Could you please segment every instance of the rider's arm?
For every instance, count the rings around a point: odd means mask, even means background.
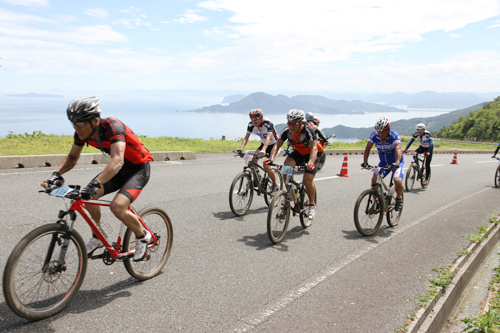
[[[112,143],[110,147],[110,153],[111,159],[108,163],[105,168],[95,179],[98,180],[100,185],[104,184],[112,178],[119,172],[122,167],[124,163],[124,156],[126,145],[125,141],[117,141],[119,142]]]
[[[367,142],[363,156],[363,162],[368,162],[368,159],[370,151],[373,145],[373,143],[371,142]]]
[[[242,143],[240,147],[240,150],[244,150],[243,149],[246,145],[249,139],[250,135],[251,134],[247,132],[246,136],[243,139]]]
[[[317,146],[317,142],[316,140],[312,140],[310,141],[309,142],[309,147],[311,147],[310,157],[308,162],[314,165],[314,164],[316,160],[318,151]]]
[[[402,156],[401,145],[399,144],[394,146],[395,154],[395,163],[399,164],[401,161]]]
[[[403,150],[407,151],[413,142],[414,141],[414,137],[412,136],[405,149]]]
[[[59,166],[56,171],[60,173],[61,175],[72,169],[76,164],[79,159],[79,158],[84,146],[80,146],[73,144],[73,145],[69,153],[64,159],[62,163]]]
[[[433,149],[433,142],[432,138],[429,138],[429,145],[428,152],[431,153],[432,153]]]
[[[494,158],[498,152],[500,148],[500,142],[496,149],[493,156]]]
[[[284,141],[282,139],[278,139],[272,150],[269,158],[271,161],[274,160],[279,149],[283,145]]]

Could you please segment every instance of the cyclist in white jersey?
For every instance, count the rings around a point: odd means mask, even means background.
[[[422,154],[427,157],[425,161],[426,174],[425,175],[426,177],[425,181],[428,182],[431,172],[431,166],[430,166],[432,158],[433,146],[433,141],[430,132],[426,130],[425,124],[421,123],[416,126],[416,131],[408,143],[403,153],[406,153],[413,142],[416,138],[420,142],[420,146],[414,151]]]
[[[251,120],[247,128],[247,132],[241,144],[240,148],[236,149],[235,152],[241,152],[246,145],[251,134],[254,134],[259,136],[261,140],[261,144],[254,153],[257,154],[261,151],[265,156],[269,156],[277,140],[277,135],[273,123],[268,119],[263,117],[263,111],[260,109],[252,109],[249,114]],[[279,190],[275,175],[270,166],[270,165],[264,163],[263,166],[264,170],[268,173],[269,177],[273,183],[273,194]],[[257,157],[254,162],[258,161]],[[258,173],[258,168],[255,169]]]

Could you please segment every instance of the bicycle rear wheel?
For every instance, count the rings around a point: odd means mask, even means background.
[[[383,200],[378,191],[374,189],[368,189],[361,193],[356,202],[354,210],[354,221],[357,231],[364,236],[370,236],[376,233],[382,223],[383,215],[382,208],[383,204],[381,201]]]
[[[264,190],[265,188],[264,199],[267,206],[271,203],[273,197],[271,194],[273,188],[273,184],[269,176],[267,176],[265,181],[265,185]],[[280,171],[276,169],[271,169],[274,173],[280,190],[283,189],[283,177]]]
[[[399,223],[400,219],[404,206],[401,207],[399,211],[394,210],[396,201],[396,192],[394,192],[393,196],[387,199],[387,211],[386,216],[387,222],[390,227],[394,227]],[[402,197],[404,203],[404,193]]]
[[[412,163],[408,169],[405,178],[405,187],[408,192],[412,190],[416,177],[416,168],[413,163]]]
[[[307,195],[304,188],[304,191],[301,192],[301,201],[300,208],[301,212],[299,216],[301,224],[304,228],[305,228],[309,227],[312,223],[312,219],[311,221],[308,216],[306,211],[304,210],[308,205],[308,200],[306,200]],[[315,203],[317,207],[317,192],[315,187]]]
[[[284,205],[281,204],[281,199],[286,198],[287,192],[283,190],[279,190],[274,197],[269,207],[268,215],[267,220],[267,231],[269,239],[275,244],[279,243],[284,239],[288,226],[290,215],[290,202],[286,200]]]
[[[500,185],[500,165],[499,165],[496,170],[495,177],[495,187],[499,187]]]
[[[237,216],[241,216],[247,213],[249,209],[253,199],[253,190],[252,177],[248,173],[242,172],[235,177],[230,187],[229,200],[231,211]]]
[[[158,207],[146,207],[138,213],[141,218],[151,231],[157,237],[157,243],[155,246],[148,248],[148,253],[145,259],[140,261],[135,261],[131,258],[124,259],[124,264],[127,271],[130,275],[139,280],[145,280],[156,276],[163,268],[167,262],[173,245],[173,227],[169,216],[165,211]],[[123,252],[128,252],[135,248],[135,244],[136,238],[133,232],[127,228],[123,242]]]
[[[3,275],[3,291],[6,302],[13,312],[19,316],[31,320],[40,320],[51,316],[62,310],[76,295],[84,279],[87,265],[87,256],[85,248],[85,243],[77,231],[72,230],[62,268],[58,269],[57,264],[61,252],[66,226],[56,223],[41,226],[27,234],[15,247],[9,257]],[[49,250],[53,244],[53,251]]]

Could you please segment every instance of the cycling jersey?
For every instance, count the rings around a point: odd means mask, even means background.
[[[302,128],[298,136],[291,133],[288,127],[283,130],[279,138],[283,141],[289,141],[290,145],[292,145],[295,151],[302,155],[310,154],[311,150],[309,146],[310,141],[317,141],[317,138],[314,130],[309,126],[303,124]],[[323,152],[323,148],[321,144],[317,142],[317,146],[318,152]]]
[[[277,134],[275,130],[274,125],[269,119],[265,118],[263,118],[262,122],[261,127],[254,126],[252,122],[250,122],[247,128],[247,132],[251,134],[253,133],[254,134],[258,135],[261,139],[262,143],[265,143],[266,139],[268,133],[272,133],[269,145],[275,144],[277,140]]]
[[[418,135],[418,132],[414,133],[414,134],[408,143],[405,149],[406,151],[409,148],[415,139],[418,139],[419,142],[421,147],[426,148],[429,153],[432,153],[433,147],[433,141],[431,135],[429,131],[425,130],[424,134],[422,136]]]
[[[97,148],[106,153],[110,154],[111,144],[118,142],[125,142],[126,146],[124,156],[124,167],[139,164],[150,162],[152,160],[152,156],[132,130],[118,119],[109,117],[111,118],[102,118],[98,127],[99,139],[97,141],[93,139],[81,140],[75,131],[74,137],[74,144],[78,146],[82,146],[86,143],[91,146]]]
[[[326,146],[328,142],[328,138],[326,136],[316,125],[312,123],[308,123],[308,125],[312,127],[315,131],[317,138],[320,144],[321,142],[322,147]]]
[[[388,136],[385,141],[385,144],[381,144],[383,143],[376,130],[369,136],[368,142],[374,144],[378,151],[380,160],[379,167],[387,166],[396,162],[395,146],[401,145],[401,141],[400,137],[398,133],[390,129]],[[404,165],[404,159],[401,154],[401,159],[400,163]]]

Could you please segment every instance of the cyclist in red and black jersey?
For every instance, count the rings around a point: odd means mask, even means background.
[[[149,231],[143,229],[137,217],[128,210],[128,206],[137,198],[150,178],[150,167],[149,163],[152,159],[151,155],[130,128],[116,118],[100,118],[99,98],[94,97],[72,100],[67,109],[67,115],[75,130],[74,143],[69,153],[50,178],[40,184],[45,187],[52,185],[57,181],[65,182],[61,175],[72,169],[78,161],[85,144],[95,147],[112,157],[102,172],[92,179],[90,183],[81,190],[82,199],[97,199],[106,194],[120,190],[111,202],[110,209],[116,217],[135,233],[137,239],[135,248],[134,261],[143,260],[147,253],[147,245],[151,238]],[[100,206],[88,205],[86,208],[99,228],[101,217]],[[104,244],[94,235],[86,245],[87,253],[89,254]]]
[[[295,109],[291,109],[287,115],[287,123],[288,127],[284,129],[279,138],[272,151],[269,159],[266,159],[265,164],[273,161],[284,142],[288,140],[294,148],[293,152],[285,159],[284,165],[296,166],[297,165],[305,164],[307,168],[304,173],[303,180],[309,200],[308,215],[310,220],[314,219],[316,213],[315,196],[315,188],[313,181],[317,170],[314,164],[317,158],[323,153],[323,146],[317,142],[317,138],[314,130],[304,122],[304,111]]]

